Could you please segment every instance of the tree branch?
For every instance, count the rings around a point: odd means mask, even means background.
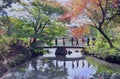
[[[119,15],[117,13],[112,16],[108,18],[105,19],[108,20],[106,24],[107,24],[115,17],[117,16],[115,15]]]
[[[85,14],[89,17],[89,18],[94,24],[94,26],[97,30],[98,28],[96,23],[88,13]]]
[[[93,16],[96,20],[98,23],[98,20],[96,16],[93,12],[92,10],[91,12],[91,10],[87,8],[87,9]]]
[[[97,7],[100,7],[102,15],[102,19],[99,23],[99,29],[103,28],[102,27],[103,22],[104,24],[106,14],[106,10],[104,10],[108,8],[103,8],[102,4],[101,3],[97,5],[99,6]],[[104,5],[107,6],[107,4]],[[106,0],[106,1],[107,1],[108,0]]]
[[[49,18],[47,21],[46,19],[46,21],[41,29],[41,32],[40,33],[44,32],[43,31],[43,30],[47,24],[50,20]]]

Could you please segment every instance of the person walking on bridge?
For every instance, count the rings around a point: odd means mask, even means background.
[[[55,45],[57,46],[58,45],[58,41],[56,37],[55,39]]]
[[[87,37],[87,45],[89,46],[90,39],[91,38]]]
[[[79,46],[79,42],[77,37],[76,40],[76,46]]]
[[[74,38],[72,36],[71,41],[72,47],[74,44]]]
[[[63,36],[63,45],[65,45],[65,38]]]
[[[84,47],[84,40],[85,42],[84,37],[81,38],[82,42],[82,43]]]

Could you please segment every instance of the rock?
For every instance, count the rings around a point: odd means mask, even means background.
[[[71,55],[72,53],[72,51],[68,51],[68,54]]]
[[[55,52],[56,57],[58,55],[62,56],[66,56],[67,55],[67,51],[66,48],[62,47],[58,47]]]

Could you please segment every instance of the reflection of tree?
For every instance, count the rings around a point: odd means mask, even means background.
[[[72,70],[74,67],[74,61],[72,61]]]
[[[77,62],[77,69],[79,66],[79,61],[75,61]]]
[[[66,79],[68,78],[68,74],[71,75],[70,72],[69,74],[67,68],[70,69],[66,66],[68,65],[67,62],[68,61],[72,62],[70,68],[72,67],[73,69],[71,70],[76,70],[76,67],[79,71],[78,67],[79,69],[80,65],[79,61],[82,60],[82,61],[81,63],[83,68],[85,68],[85,65],[87,65],[84,60],[85,59],[80,57],[76,58],[72,57],[74,58],[60,57],[42,57],[38,60],[34,59],[25,66],[23,67],[27,69],[26,70],[24,73],[20,71],[17,69],[16,70],[14,74],[16,74],[16,72],[20,72],[18,73],[21,74],[14,79],[19,79],[17,78],[22,79]],[[20,75],[22,78],[19,78]]]
[[[82,60],[82,67],[86,66],[85,65],[84,60]]]
[[[31,64],[34,70],[37,70],[37,61],[36,60],[32,60]]]
[[[40,62],[36,61],[37,60],[32,60],[30,64],[28,65],[23,66],[26,68],[29,68],[24,72],[20,71],[19,69],[14,72],[11,76],[11,77],[8,78],[13,78],[13,75],[15,79],[19,79],[17,78],[22,79],[67,79],[67,77],[66,77],[68,73],[67,72],[67,68],[65,68],[65,64],[67,63],[63,62],[64,65],[62,66],[56,67],[56,66],[53,60],[49,60],[45,59],[46,60],[40,60]],[[20,74],[16,76],[16,73],[18,73]],[[29,67],[30,65],[30,69]]]
[[[44,76],[47,76],[47,79],[61,79],[65,78],[65,77],[67,74],[67,69],[62,66],[60,67],[57,66],[57,69],[56,66],[55,66],[53,61],[48,60],[48,61],[45,62],[45,63],[47,66],[44,71],[45,71],[46,75]],[[65,63],[64,64],[65,66]]]
[[[18,79],[16,78],[25,79],[67,79],[66,75],[67,77],[67,68],[65,68],[65,64],[67,63],[63,62],[63,66],[56,67],[56,66],[53,60],[49,60],[45,59],[46,60],[40,60],[40,62],[36,61],[37,60],[32,60],[30,64],[29,63],[30,67],[30,69],[28,65],[23,66],[26,68],[28,67],[28,69],[24,72],[19,71],[19,69],[15,71],[16,72],[12,74],[11,77],[11,79],[13,75],[17,77],[14,78]],[[16,74],[17,71],[19,74],[19,76],[14,75]]]

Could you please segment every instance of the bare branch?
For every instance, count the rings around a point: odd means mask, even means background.
[[[87,8],[88,11],[92,14],[94,18],[98,21],[97,17],[93,12],[92,10],[91,12],[91,10]]]
[[[90,20],[94,23],[94,26],[97,30],[98,28],[96,22],[95,22],[93,18],[92,20],[92,17],[87,13],[86,13]]]
[[[102,27],[103,22],[104,24],[106,14],[104,9],[101,3],[100,5],[99,3],[98,7],[100,7],[102,15],[102,19],[99,23],[100,28],[99,26],[100,30]]]
[[[117,16],[115,15],[119,15],[117,13],[112,16],[108,18],[106,18],[107,22],[106,24],[107,24],[115,17]]]

